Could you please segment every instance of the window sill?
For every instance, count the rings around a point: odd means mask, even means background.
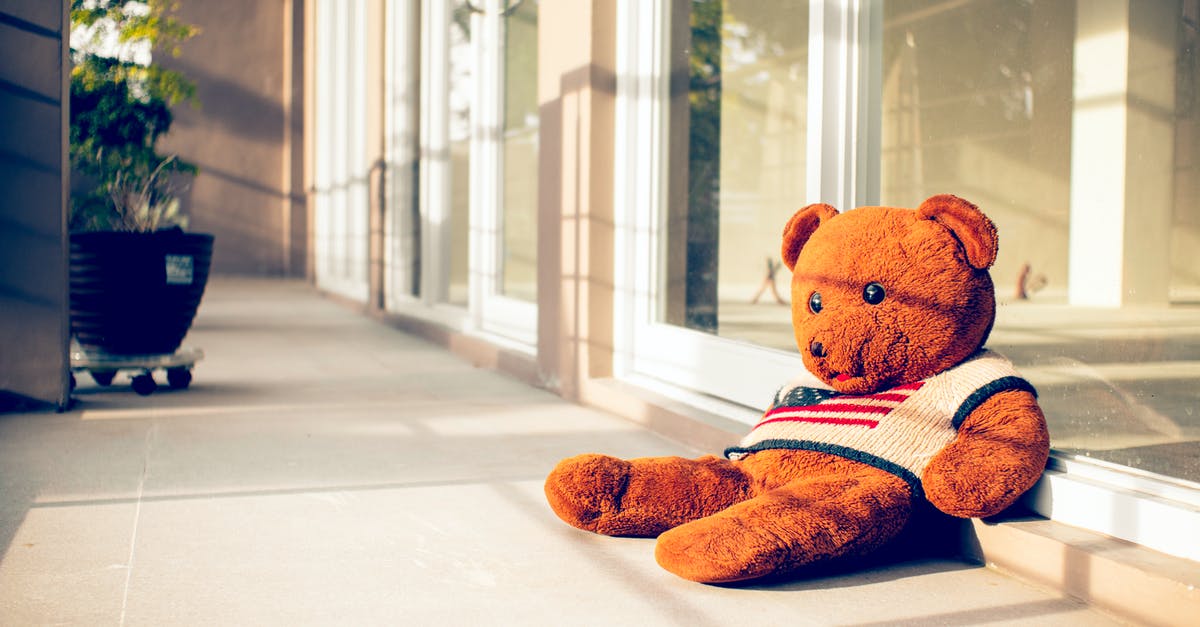
[[[1125,619],[1147,624],[1180,625],[1192,623],[1200,613],[1200,569],[1196,562],[1164,554],[1133,543],[1043,518],[1027,518],[994,522],[974,520],[964,537],[963,554],[1000,571],[1080,600]]]

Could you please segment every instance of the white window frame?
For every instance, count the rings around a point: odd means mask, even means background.
[[[479,68],[476,93],[478,98],[473,105],[472,187],[480,193],[472,196],[471,217],[470,298],[473,321],[476,327],[486,333],[498,335],[529,347],[535,346],[537,341],[537,304],[507,296],[502,291],[504,241],[503,216],[504,182],[505,56],[506,0],[482,0],[478,2],[481,12],[475,17],[479,36],[474,38],[476,67]]]
[[[805,373],[801,357],[654,321],[653,314],[661,292],[656,278],[663,263],[661,241],[667,194],[669,3],[619,0],[617,18],[617,88],[614,189],[616,226],[615,372],[618,376],[751,425],[782,382]],[[826,201],[842,209],[878,203],[880,130],[882,3],[877,0],[814,0],[810,15],[810,60],[809,94],[822,94],[820,99],[810,98],[809,118],[822,123],[809,125],[807,197],[801,204]],[[1023,500],[1038,513],[1049,518],[1111,535],[1170,554],[1200,562],[1200,486],[1056,452],[1042,480]]]
[[[366,158],[366,80],[363,70],[366,58],[366,3],[362,1],[320,0],[315,6],[317,35],[315,107],[316,146],[314,167],[315,279],[321,288],[360,302],[368,300],[368,165]]]
[[[385,301],[387,310],[431,321],[461,332],[476,334],[531,353],[536,345],[537,305],[500,294],[502,237],[503,159],[501,129],[503,117],[503,25],[501,0],[475,1],[478,11],[471,16],[471,57],[474,68],[471,113],[468,237],[468,300],[466,308],[446,302],[450,267],[450,231],[451,163],[441,159],[422,159],[419,169],[417,201],[420,224],[420,296],[414,296],[411,279],[414,250],[402,236],[412,228],[412,188],[398,183],[389,184],[388,219],[387,267],[390,275]],[[443,0],[389,0],[387,95],[387,157],[394,182],[409,177],[411,164],[422,155],[441,155],[449,153],[449,32],[454,3]],[[421,37],[419,76],[409,76],[404,68],[415,66],[412,51],[404,46],[410,37]],[[410,98],[397,98],[393,95],[415,88],[419,91],[419,112],[415,128],[411,128]],[[420,2],[419,26],[412,9]],[[411,147],[414,133],[418,139],[415,155]]]
[[[420,246],[421,255],[420,302],[444,316],[459,319],[464,315],[461,308],[447,303],[450,271],[450,206],[452,175],[451,165],[447,159],[422,159],[419,168],[418,204],[421,221]],[[451,2],[440,0],[423,0],[421,8],[422,40],[420,82],[419,155],[448,155],[450,150],[448,109],[449,105],[450,49],[449,32],[453,7]]]
[[[1055,453],[1039,483],[1023,499],[1030,508],[1047,518],[1096,531],[1145,546],[1164,553],[1200,562],[1200,486],[1190,482],[1172,479],[1134,469],[1084,457]]]
[[[416,179],[413,175],[418,157],[416,140],[420,126],[416,117],[420,109],[411,105],[419,93],[420,25],[418,21],[417,0],[386,0],[385,16],[384,113],[385,203],[383,264],[384,270],[384,309],[391,311],[416,303],[414,279],[415,264],[419,249],[410,235],[421,226],[414,212]]]
[[[616,372],[624,376],[643,377],[731,402],[744,407],[762,410],[782,382],[807,373],[798,355],[726,339],[654,320],[654,304],[660,301],[661,286],[656,279],[662,264],[660,234],[666,205],[668,109],[668,56],[670,25],[670,3],[643,3],[627,0],[618,4],[618,85],[616,161],[618,308]],[[811,202],[836,202],[845,207],[856,206],[874,179],[877,190],[878,168],[858,168],[858,162],[867,163],[871,141],[859,120],[869,117],[865,102],[848,95],[846,75],[866,85],[870,75],[860,77],[859,38],[867,35],[858,2],[813,4],[809,47],[823,59],[822,67],[810,71],[809,94],[823,94],[823,99],[810,99],[809,118],[837,121],[808,133],[808,164],[825,164],[808,172],[808,198],[797,202],[797,208]],[[754,414],[738,411],[740,420],[753,424]],[[826,31],[839,33],[839,37],[825,37]],[[867,173],[848,178],[847,173]]]

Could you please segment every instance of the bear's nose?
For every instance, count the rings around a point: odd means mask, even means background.
[[[821,358],[826,356],[825,348],[821,342],[814,340],[810,345],[810,352],[814,357]]]

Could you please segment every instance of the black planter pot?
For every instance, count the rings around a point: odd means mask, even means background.
[[[188,233],[175,229],[151,233],[97,232],[71,234],[70,271],[71,331],[77,342],[88,352],[102,352],[117,355],[152,355],[173,353],[181,344],[191,325],[205,288],[211,263],[213,235]]]

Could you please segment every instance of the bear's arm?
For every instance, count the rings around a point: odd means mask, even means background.
[[[971,412],[960,426],[956,439],[933,458],[922,476],[923,489],[929,501],[944,513],[964,518],[992,516],[1008,507],[1037,481],[1045,467],[1049,452],[1049,437],[1044,416],[1033,394],[1022,390],[1010,390],[995,394]]]

